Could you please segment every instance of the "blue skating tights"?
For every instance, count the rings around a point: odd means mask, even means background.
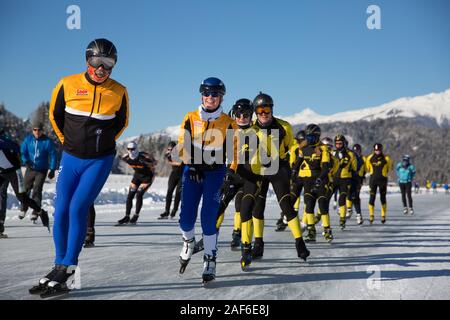
[[[113,164],[114,154],[93,159],[81,159],[64,152],[63,152],[56,185],[55,212],[54,217],[53,236],[56,253],[55,264],[69,266],[78,264],[78,257],[85,239],[87,224],[87,217],[89,208],[93,203],[100,192],[109,175]]]

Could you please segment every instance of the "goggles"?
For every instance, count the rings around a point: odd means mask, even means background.
[[[202,92],[202,96],[207,97],[211,96],[212,97],[217,97],[222,96],[221,93],[214,91],[204,91],[206,92]]]
[[[318,141],[318,137],[314,135],[306,135],[306,141],[310,144],[314,144]]]
[[[100,68],[98,67],[103,66],[103,68],[107,70],[111,70],[115,65],[116,62],[115,61],[113,58],[97,56],[94,56],[90,58],[89,57],[88,64],[95,68]]]
[[[255,113],[259,115],[260,114],[271,114],[272,112],[272,108],[268,106],[264,106],[260,107],[257,107],[255,111]]]

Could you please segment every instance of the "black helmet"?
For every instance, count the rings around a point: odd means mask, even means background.
[[[341,141],[345,144],[346,140],[347,141],[344,135],[342,134],[337,134],[334,139],[334,142]]]
[[[106,39],[96,39],[90,42],[86,49],[86,60],[94,67],[98,67],[103,63],[105,68],[109,68],[109,69],[113,67],[117,61],[117,52],[116,48],[112,42]],[[102,63],[96,63],[95,57],[100,58]]]
[[[380,143],[375,143],[373,147],[374,150],[376,151],[380,150],[378,151],[383,151],[383,145]]]
[[[352,148],[352,150],[358,154],[361,154],[362,150],[362,148],[360,144],[354,144]]]
[[[306,138],[309,144],[316,144],[319,142],[321,133],[321,130],[319,126],[315,124],[309,124],[306,128],[305,130]]]
[[[273,99],[268,95],[264,93],[260,92],[254,99],[253,102],[253,106],[255,109],[260,106],[270,106],[272,109],[273,107]]]
[[[302,141],[306,139],[306,135],[305,130],[299,130],[296,134],[296,135],[295,139],[298,140]]]
[[[168,147],[172,148],[176,146],[177,143],[175,141],[171,141],[168,143]]]
[[[252,102],[248,99],[243,98],[236,101],[232,108],[232,114],[235,116],[240,113],[247,113],[252,114],[253,112],[253,107]]]
[[[225,85],[224,84],[220,79],[213,77],[209,77],[202,82],[199,89],[200,93],[202,94],[205,92],[218,92],[222,95],[225,95],[226,91]]]
[[[323,144],[330,147],[333,145],[333,140],[329,137],[325,137],[321,140],[322,144]]]

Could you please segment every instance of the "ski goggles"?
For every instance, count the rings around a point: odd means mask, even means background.
[[[260,106],[262,107],[258,107],[255,109],[255,113],[258,115],[263,114],[271,114],[272,112],[272,108],[269,106]]]
[[[90,57],[88,61],[89,65],[90,65],[95,68],[100,68],[98,67],[103,66],[103,68],[107,70],[111,70],[115,65],[116,62],[115,59],[107,57],[95,56],[91,57]]]
[[[306,140],[309,144],[313,144],[317,143],[317,142],[319,138],[318,136],[314,135],[306,135]]]
[[[223,95],[219,92],[213,91],[204,91],[206,92],[202,92],[202,96],[207,97],[211,96],[212,97],[218,97]]]
[[[133,151],[137,149],[134,148],[127,148],[128,151]]]

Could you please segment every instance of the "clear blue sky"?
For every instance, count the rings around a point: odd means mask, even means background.
[[[261,90],[273,95],[277,114],[291,115],[308,106],[322,114],[331,114],[341,111],[376,105],[404,96],[413,96],[450,89],[450,0],[397,0],[393,1],[337,0],[294,1],[229,0],[225,1],[181,0],[124,1],[2,0],[0,4],[0,98],[9,110],[24,118],[28,117],[39,103],[50,98],[51,90],[61,77],[85,70],[84,49],[93,38],[105,37],[113,41],[118,49],[118,62],[112,77],[127,86],[130,95],[131,115],[129,128],[124,133],[125,137],[151,132],[180,123],[186,112],[197,107],[200,100],[198,89],[200,81],[209,76],[219,76],[226,84],[228,92],[223,105],[227,111],[236,99],[244,97],[252,98]],[[366,28],[367,8],[371,4],[380,5],[382,30],[370,30]],[[66,7],[75,3],[81,7],[81,30],[68,30]]]

